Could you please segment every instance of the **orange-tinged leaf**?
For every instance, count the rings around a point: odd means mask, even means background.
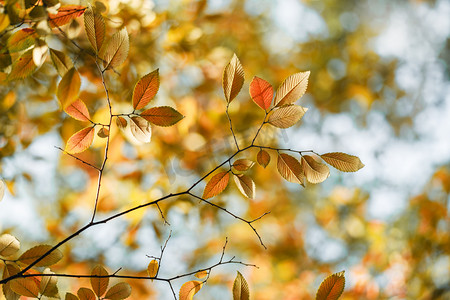
[[[32,74],[36,69],[37,68],[33,60],[33,49],[30,49],[19,57],[12,65],[11,70],[7,78],[9,80],[21,79],[26,77]]]
[[[79,153],[84,151],[90,147],[93,141],[94,137],[95,129],[94,131],[94,126],[89,126],[77,132],[70,137],[66,144],[65,151],[66,151],[71,154]]]
[[[206,270],[202,270],[204,271],[200,271],[195,274],[195,278],[196,277],[200,279],[204,278],[208,275],[208,271]]]
[[[10,53],[19,52],[27,49],[35,44],[35,40],[37,36],[35,29],[29,28],[25,28],[16,32],[9,37],[7,41],[7,46]]]
[[[71,60],[67,55],[60,51],[56,50],[50,48],[50,56],[53,63],[59,75],[62,77],[67,73],[67,71],[73,68],[73,64]]]
[[[238,171],[246,171],[251,168],[254,164],[254,162],[248,159],[238,159],[232,164],[233,168],[234,168]]]
[[[7,300],[16,300],[20,298],[20,296],[11,289],[11,280],[10,282],[3,284],[2,287],[3,293],[6,299]],[[1,279],[5,279],[18,273],[21,270],[15,265],[6,263],[4,267],[3,274],[3,278]]]
[[[207,199],[215,196],[221,193],[227,187],[229,180],[229,172],[227,171],[225,172],[221,172],[213,176],[210,181],[206,184],[203,194],[202,198]]]
[[[158,271],[159,265],[157,260],[153,259],[148,265],[147,270],[148,276],[151,277],[155,277],[157,275]]]
[[[261,148],[257,155],[257,160],[258,164],[259,164],[265,168],[267,167],[267,166],[270,162],[270,156],[268,152],[262,149]]]
[[[59,27],[64,25],[68,23],[72,20],[80,16],[85,12],[86,8],[86,7],[78,5],[64,5],[59,8],[57,13],[55,14],[51,14],[49,13],[48,17],[48,21],[50,25],[50,27]]]
[[[344,153],[338,152],[333,152],[331,153],[327,153],[320,156],[323,160],[332,166],[341,171],[346,172],[355,172],[364,167],[364,165],[358,157]]]
[[[271,84],[264,80],[256,76],[255,76],[250,84],[250,94],[253,101],[260,107],[265,110],[266,110],[271,107],[270,106],[272,101],[273,95],[273,88]]]
[[[129,39],[128,34],[126,28],[124,28],[116,33],[111,37],[106,45],[102,49],[101,58],[104,60],[103,63],[105,70],[107,69],[114,68],[122,64],[126,59],[128,55],[129,47]]]
[[[168,106],[163,106],[161,107],[154,107],[144,111],[140,115],[151,123],[155,125],[164,127],[171,126],[175,124],[185,117],[173,108]]]
[[[249,300],[250,298],[249,288],[248,284],[245,279],[240,272],[237,272],[237,275],[234,282],[233,287],[233,300]]]
[[[253,180],[248,176],[242,174],[240,175],[234,175],[234,180],[240,192],[246,197],[252,199],[254,199],[255,193],[255,184]]]
[[[66,72],[59,83],[57,92],[57,96],[60,102],[63,109],[66,109],[70,105],[77,100],[81,84],[81,80],[78,71],[74,68],[72,68]]]
[[[132,99],[133,103],[133,107],[136,109],[141,109],[147,105],[155,96],[159,89],[160,84],[159,75],[159,69],[157,69],[152,72],[142,77],[136,84],[133,93]]]
[[[80,300],[96,300],[96,299],[95,295],[93,291],[87,288],[80,288],[77,292],[77,294]]]
[[[132,288],[131,290],[131,286],[128,283],[122,282],[115,285],[109,289],[105,296],[105,299],[116,300],[120,300],[128,298],[131,294]]]
[[[84,17],[84,21],[86,33],[89,40],[92,46],[96,53],[98,53],[102,47],[105,35],[105,22],[101,14],[94,12],[90,6],[85,12]]]
[[[296,183],[303,185],[303,180],[302,167],[299,161],[295,158],[285,153],[278,154],[277,167],[278,171],[282,177],[291,182]]]
[[[116,125],[121,129],[122,129],[126,128],[127,124],[127,122],[125,118],[118,116],[116,119]]]
[[[65,298],[65,300],[79,300],[79,298],[75,295],[71,293],[66,293]]]
[[[202,288],[203,283],[200,281],[191,281],[184,283],[181,287],[179,293],[179,300],[192,300],[194,295]]]
[[[303,155],[305,156],[302,156],[302,161],[303,171],[307,180],[311,183],[318,183],[322,182],[328,178],[329,174],[329,169],[326,165],[315,160],[312,156],[307,155]]]
[[[109,129],[107,127],[103,127],[98,131],[97,135],[101,138],[107,138],[109,135]]]
[[[130,126],[131,132],[136,139],[141,142],[145,143],[149,143],[151,139],[151,128],[150,123],[143,118],[141,117],[132,117],[131,119]]]
[[[226,101],[229,103],[237,96],[241,89],[243,85],[244,81],[244,71],[242,65],[235,53],[232,58],[225,68],[223,73],[223,77],[222,81],[223,89]]]
[[[38,285],[35,280],[32,279],[28,277],[24,278],[21,278],[15,279],[11,281],[11,289],[16,293],[23,296],[37,298],[39,295],[39,289]]]
[[[308,78],[311,72],[307,71],[308,72],[300,72],[287,77],[277,90],[274,102],[275,106],[279,107],[280,106],[293,103],[299,99],[305,92],[307,88],[308,82]]]
[[[98,278],[100,277],[91,277],[90,280],[92,288],[92,289],[97,296],[100,297],[105,293],[108,287],[109,282],[109,278],[108,277],[104,277]],[[108,274],[107,270],[102,266],[98,265],[93,268],[93,269],[91,273],[92,276],[107,276]]]
[[[65,108],[65,112],[70,116],[75,119],[81,121],[90,121],[90,115],[88,110],[85,104],[81,99],[78,99]]]
[[[279,128],[287,128],[292,126],[296,124],[303,116],[308,109],[300,106],[294,105],[290,105],[288,106],[284,106],[275,110],[268,118],[268,122],[272,125]]]
[[[33,247],[28,250],[21,255],[18,259],[21,263],[26,264],[30,264],[36,260],[41,257],[53,247],[49,245],[39,245],[34,247]],[[62,259],[63,255],[61,251],[56,249],[49,254],[33,266],[38,267],[44,267],[49,266],[55,264]]]
[[[4,234],[0,236],[0,256],[7,257],[12,255],[16,253],[20,248],[20,242],[13,236],[9,234]],[[3,182],[1,181],[0,185]]]
[[[42,278],[40,284],[40,293],[48,297],[54,297],[58,295],[57,281],[57,277],[55,276],[42,276]],[[53,274],[55,273],[51,272],[49,268],[46,268],[43,273],[46,274]]]
[[[316,296],[316,300],[336,300],[340,297],[343,292],[345,286],[345,282],[344,271],[336,273],[329,276],[322,282],[317,292]]]

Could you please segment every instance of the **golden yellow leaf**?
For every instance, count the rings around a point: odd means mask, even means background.
[[[248,159],[238,159],[232,164],[233,168],[234,168],[238,171],[246,171],[251,168],[254,164],[254,162]]]
[[[33,61],[33,49],[30,49],[19,57],[12,65],[11,70],[7,78],[9,80],[21,79],[26,77],[32,74],[36,69],[37,68]]]
[[[181,287],[179,293],[179,300],[192,300],[194,295],[202,288],[203,283],[200,281],[191,281],[184,283]]]
[[[326,162],[337,169],[344,172],[355,172],[364,167],[364,165],[358,157],[344,153],[338,152],[334,152],[330,153],[322,154],[320,157]]]
[[[208,271],[206,270],[202,270],[204,271],[200,271],[195,274],[195,278],[196,277],[200,279],[204,278],[208,275]]]
[[[48,297],[54,297],[58,295],[57,281],[57,277],[55,276],[42,276],[42,278],[40,284],[40,293]],[[49,268],[46,268],[43,273],[44,274],[53,274],[55,273],[51,272]]]
[[[79,300],[79,298],[75,295],[71,293],[66,293],[65,298],[65,300]]]
[[[316,184],[322,182],[328,178],[329,174],[329,169],[326,165],[315,160],[312,156],[307,155],[303,155],[305,156],[302,156],[302,161],[303,171],[308,182]]]
[[[144,76],[137,82],[133,91],[132,102],[133,100],[133,107],[136,109],[141,109],[147,105],[155,96],[159,89],[160,84],[159,75],[159,69],[157,69],[152,72]]]
[[[157,260],[153,259],[148,265],[147,270],[147,272],[150,278],[151,276],[152,278],[156,276],[158,271],[159,265]]]
[[[97,296],[100,297],[105,293],[108,287],[109,282],[109,278],[107,277],[101,277],[103,278],[95,277],[91,277],[90,280],[92,288],[92,289]],[[107,270],[102,266],[98,265],[93,268],[93,269],[91,273],[92,276],[107,276],[108,274]]]
[[[34,279],[27,277],[25,278],[21,278],[15,279],[11,281],[11,288],[15,293],[23,296],[37,298],[39,295],[39,289],[38,285]]]
[[[101,14],[94,12],[90,6],[85,12],[84,17],[84,21],[86,33],[89,40],[92,46],[96,53],[98,53],[102,47],[105,35],[105,22]]]
[[[12,255],[16,253],[20,248],[20,242],[13,236],[9,234],[4,234],[0,236],[0,256],[7,257]],[[4,189],[4,185],[3,181],[0,181],[0,185],[3,186],[3,190]]]
[[[141,142],[145,143],[149,143],[151,140],[151,127],[149,122],[143,118],[141,117],[132,117],[131,119],[130,126],[131,132],[136,139]]]
[[[51,59],[59,75],[62,77],[67,73],[67,71],[73,68],[73,64],[71,60],[67,55],[60,51],[49,48]]]
[[[28,265],[30,264],[42,256],[53,247],[49,245],[39,245],[34,247],[33,247],[28,250],[21,255],[18,259],[18,261],[24,264]],[[62,259],[63,255],[61,251],[56,249],[49,254],[33,266],[38,267],[44,267],[49,266],[55,264]]]
[[[89,121],[90,119],[90,115],[88,110],[85,104],[82,100],[78,99],[77,100],[65,108],[65,112],[73,118],[80,121]]]
[[[2,13],[1,15],[0,13],[0,32],[2,31],[9,26],[10,22],[8,15]]]
[[[35,44],[35,39],[38,37],[34,28],[25,28],[17,31],[8,38],[7,43],[7,48],[10,53],[19,52],[25,50],[29,48]]]
[[[270,106],[272,101],[273,95],[273,88],[271,84],[264,80],[260,78],[255,76],[250,84],[250,94],[253,101],[260,107],[265,110],[266,110],[271,107]]]
[[[303,116],[308,109],[300,106],[294,105],[290,105],[288,106],[284,106],[277,109],[269,116],[268,121],[273,126],[280,128],[287,128],[292,126],[296,124]]]
[[[270,162],[270,156],[268,152],[262,149],[261,148],[257,155],[257,160],[258,164],[266,168],[267,166]]]
[[[77,294],[80,300],[96,300],[96,299],[95,295],[93,291],[87,288],[80,288],[77,292]]]
[[[242,65],[235,53],[232,58],[225,68],[223,73],[223,77],[222,81],[223,89],[226,101],[229,103],[237,96],[241,89],[243,85],[244,81],[244,71]]]
[[[131,290],[131,286],[128,283],[122,282],[115,285],[109,289],[105,296],[105,299],[114,300],[120,300],[128,298],[131,294],[132,288]]]
[[[225,172],[221,172],[213,176],[210,181],[206,184],[203,194],[202,198],[207,199],[215,196],[221,193],[227,187],[229,180],[229,172],[227,171]]]
[[[3,294],[5,295],[6,300],[16,300],[20,298],[20,296],[11,289],[11,281],[2,285]],[[20,272],[20,270],[18,266],[12,264],[6,263],[5,263],[3,272],[3,276],[2,279],[5,279],[16,274]]]
[[[69,69],[62,78],[58,85],[57,96],[60,102],[63,109],[66,109],[70,105],[77,100],[81,84],[81,80],[78,71],[74,68]]]
[[[345,286],[345,282],[344,271],[336,273],[329,276],[322,282],[317,292],[316,296],[316,300],[336,300],[340,297],[343,292]]]
[[[234,180],[240,192],[246,197],[252,199],[254,199],[255,193],[255,184],[253,180],[248,176],[242,174],[240,175],[234,175]]]
[[[94,126],[89,126],[77,132],[70,137],[66,144],[65,151],[66,151],[71,154],[79,153],[84,151],[90,147],[92,143],[94,138],[95,128]]]
[[[102,49],[101,57],[104,61],[103,63],[105,70],[107,69],[114,68],[122,64],[126,59],[128,55],[129,47],[129,39],[128,34],[126,28],[124,28],[116,33],[111,37],[106,45]]]
[[[307,88],[308,82],[308,78],[311,72],[307,71],[308,72],[300,72],[287,77],[277,90],[274,102],[275,106],[279,107],[287,104],[291,104],[298,100],[305,92]]]
[[[278,171],[282,177],[291,182],[296,183],[303,185],[303,180],[302,167],[299,161],[295,158],[285,153],[278,154],[277,167]]]
[[[249,294],[249,288],[248,284],[245,279],[240,272],[237,272],[237,275],[234,282],[233,287],[233,300],[248,300],[250,299]]]
[[[144,111],[140,115],[151,123],[155,125],[164,127],[171,126],[175,124],[184,118],[184,116],[178,112],[178,111],[171,107],[165,106],[160,107],[154,107]]]

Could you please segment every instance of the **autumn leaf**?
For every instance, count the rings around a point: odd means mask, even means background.
[[[60,102],[63,109],[66,109],[70,105],[77,100],[81,84],[81,80],[77,70],[74,68],[72,68],[66,72],[59,83],[57,92],[57,96]]]
[[[33,49],[30,49],[19,57],[12,65],[11,67],[11,71],[6,79],[10,80],[21,79],[26,77],[32,74],[36,69],[37,68],[33,60]]]
[[[125,118],[118,116],[116,119],[116,125],[121,129],[122,129],[126,128],[127,124],[127,122]]]
[[[79,298],[75,295],[71,293],[66,293],[65,298],[65,300],[79,300]]]
[[[271,84],[264,80],[260,78],[255,76],[250,84],[250,94],[253,101],[260,107],[264,110],[265,110],[269,109],[272,101],[273,95],[273,88]]]
[[[239,175],[233,175],[236,185],[241,193],[246,197],[252,199],[254,199],[255,193],[255,184],[253,180],[248,176],[241,174]]]
[[[109,289],[104,298],[106,299],[113,300],[120,300],[128,298],[131,294],[132,288],[131,290],[131,286],[128,283],[122,282],[115,285]]]
[[[235,53],[232,58],[225,68],[223,73],[223,77],[222,81],[223,89],[226,101],[229,103],[237,96],[243,85],[244,81],[244,71],[242,65]]]
[[[82,100],[78,99],[65,108],[65,112],[70,116],[75,119],[81,121],[90,121],[90,115],[88,110],[85,104]]]
[[[36,39],[36,43],[32,53],[33,59],[34,64],[38,67],[42,66],[46,59],[48,54],[48,45],[43,41],[39,39]]]
[[[288,105],[290,106],[285,106],[277,109],[269,116],[268,121],[273,126],[280,128],[287,128],[292,126],[296,124],[303,116],[308,109],[300,106],[294,105]]]
[[[64,5],[59,8],[57,13],[53,14],[49,13],[48,16],[48,21],[50,25],[50,27],[59,27],[64,25],[68,23],[72,20],[80,16],[85,12],[86,8],[87,7],[76,5]]]
[[[54,297],[58,295],[57,281],[57,277],[55,276],[42,276],[42,278],[40,284],[40,293],[48,297]],[[51,272],[49,268],[46,268],[43,273],[44,274],[53,274],[55,273]]]
[[[322,154],[320,157],[326,162],[337,169],[344,172],[355,172],[364,167],[364,165],[358,157],[356,156],[351,155],[339,152],[334,152],[330,153]]]
[[[165,127],[174,125],[185,117],[173,108],[168,106],[163,106],[161,107],[156,107],[143,111],[140,115],[152,124]]]
[[[29,265],[49,251],[53,247],[49,245],[39,245],[34,247],[33,247],[28,250],[21,255],[18,259],[18,261],[24,264]],[[62,259],[63,255],[61,251],[56,249],[45,257],[33,266],[38,267],[44,267],[56,264],[56,263]]]
[[[179,300],[192,300],[194,295],[202,288],[203,283],[200,281],[191,281],[184,283],[181,287],[179,293]]]
[[[295,158],[285,153],[278,154],[277,167],[278,171],[282,177],[291,182],[296,183],[303,185],[303,180],[302,167],[299,161]]]
[[[4,266],[2,279],[5,279],[16,274],[20,272],[20,270],[18,266],[9,263],[5,263]],[[4,294],[6,299],[9,300],[16,300],[20,298],[20,296],[11,289],[11,281],[2,285],[3,294]]]
[[[126,28],[124,28],[113,35],[109,40],[105,47],[102,48],[101,58],[104,60],[103,63],[105,70],[116,67],[122,64],[126,59],[128,55],[129,47],[129,39],[128,34]]]
[[[109,129],[107,127],[103,127],[98,131],[97,135],[101,138],[107,138],[109,135]]]
[[[3,180],[0,179],[0,202],[3,198],[5,193],[6,187],[6,185]]]
[[[63,77],[67,72],[69,69],[73,68],[73,64],[71,60],[67,55],[60,51],[49,48],[50,54],[50,56],[54,66],[60,76]]]
[[[267,166],[270,162],[270,156],[268,152],[262,149],[260,149],[260,150],[257,154],[257,160],[258,164],[266,168]]]
[[[91,145],[93,141],[94,137],[95,130],[95,126],[89,126],[77,132],[70,137],[66,144],[65,151],[71,154],[79,153],[84,151],[88,149]]]
[[[345,282],[344,271],[336,273],[329,276],[322,282],[316,294],[316,300],[336,300],[340,297],[343,292],[345,286]]]
[[[206,270],[202,270],[204,271],[200,271],[195,274],[195,278],[196,277],[200,279],[204,278],[208,275],[208,271]]]
[[[145,143],[149,143],[151,140],[151,128],[150,123],[143,118],[141,117],[132,117],[131,119],[130,126],[131,132],[136,139],[141,142]]]
[[[10,21],[8,15],[2,13],[1,15],[0,13],[0,32],[7,28],[10,24]]]
[[[313,157],[308,155],[304,155],[303,157],[302,155],[302,161],[303,171],[307,180],[311,183],[318,183],[322,182],[328,178],[329,174],[329,169],[326,165],[316,161]]]
[[[96,300],[96,299],[95,295],[93,291],[87,288],[80,288],[77,292],[77,294],[80,300]]]
[[[152,72],[144,76],[137,82],[133,91],[132,99],[133,103],[133,107],[136,109],[141,109],[147,105],[156,95],[159,89],[160,84],[159,75],[159,69],[157,69]]]
[[[38,37],[34,28],[25,28],[17,31],[8,38],[7,43],[7,48],[10,53],[19,52],[25,50],[29,48],[35,44],[35,39]]]
[[[294,74],[286,78],[282,84],[281,84],[277,90],[274,102],[275,106],[279,107],[287,104],[291,104],[298,100],[305,92],[307,88],[308,82],[308,78],[311,72],[307,71],[308,72],[302,72]]]
[[[229,172],[227,171],[225,172],[221,172],[213,176],[209,182],[207,183],[205,188],[203,194],[202,198],[207,199],[215,196],[221,193],[227,187],[229,180]]]
[[[38,298],[39,294],[39,289],[38,285],[34,279],[27,277],[25,278],[21,278],[15,279],[11,281],[11,289],[16,293],[23,296],[28,297]]]
[[[20,248],[20,242],[13,236],[9,234],[4,234],[0,236],[0,256],[7,257],[12,255],[16,253]]]
[[[248,159],[238,159],[232,164],[233,168],[234,168],[238,171],[246,171],[251,168],[254,164],[254,162]]]
[[[148,272],[149,277],[154,277],[156,276],[158,271],[159,265],[157,260],[153,259],[148,265],[147,270],[147,274]]]
[[[95,52],[98,53],[102,47],[105,36],[105,22],[101,14],[94,12],[90,6],[85,12],[84,17],[84,22],[85,26],[86,34]]]
[[[250,299],[249,294],[249,288],[248,284],[245,279],[240,272],[237,272],[237,275],[234,282],[233,287],[233,300],[248,300]]]
[[[95,277],[90,278],[91,285],[92,289],[97,296],[100,297],[105,293],[108,287],[109,283],[109,279],[108,277],[104,277],[100,278],[95,276],[107,276],[108,274],[107,270],[102,266],[98,265],[93,268],[93,269],[90,275]]]

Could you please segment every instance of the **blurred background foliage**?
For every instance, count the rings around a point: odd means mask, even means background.
[[[264,250],[249,227],[210,207],[186,197],[161,203],[161,208],[171,226],[165,225],[156,207],[136,212],[81,236],[65,246],[65,263],[58,264],[61,272],[87,273],[98,261],[113,270],[120,268],[144,274],[149,261],[145,255],[157,255],[169,232],[173,231],[161,269],[161,275],[173,276],[218,261],[226,236],[229,240],[226,254],[257,265],[259,269],[229,266],[214,270],[207,286],[196,296],[200,299],[229,299],[236,268],[249,280],[252,299],[312,299],[322,279],[331,273],[345,270],[347,281],[343,299],[446,299],[450,294],[449,194],[450,190],[450,100],[449,67],[450,2],[443,0],[430,1],[310,0],[166,0],[114,0],[90,2],[107,19],[107,36],[126,26],[130,36],[130,50],[127,61],[117,72],[107,73],[107,82],[113,102],[113,113],[130,112],[132,87],[141,76],[159,68],[161,77],[161,88],[153,104],[174,106],[187,117],[172,128],[153,128],[152,143],[144,145],[134,145],[113,129],[108,165],[99,206],[103,216],[166,194],[183,190],[234,151],[226,117],[221,82],[223,68],[235,51],[244,66],[246,81],[243,90],[230,107],[230,114],[241,145],[249,143],[263,117],[248,95],[248,85],[254,75],[264,78],[277,87],[289,74],[310,70],[309,88],[299,104],[310,108],[301,125],[282,132],[265,130],[258,139],[266,145],[284,145],[299,150],[313,149],[319,153],[342,151],[359,156],[366,167],[356,174],[334,173],[323,185],[302,187],[281,181],[273,162],[267,169],[254,167],[251,174],[257,185],[257,199],[248,201],[232,187],[213,201],[251,220],[268,211],[272,212],[255,225],[269,249]],[[34,25],[11,19],[11,25],[0,34],[1,60],[0,83],[0,171],[9,189],[6,198],[0,205],[0,228],[2,232],[13,232],[25,245],[37,242],[54,243],[89,221],[97,184],[97,172],[60,152],[55,146],[60,146],[83,125],[61,112],[55,96],[59,76],[49,58],[33,75],[23,80],[6,81],[10,66],[5,50],[11,27],[28,27]],[[40,38],[51,47],[69,55],[82,77],[81,96],[96,121],[104,120],[107,113],[101,79],[88,53],[77,48],[72,41],[84,49],[90,48],[81,17],[62,28],[66,35],[56,30]],[[171,295],[165,284],[133,281],[133,299],[151,298],[170,299]],[[79,156],[98,165],[102,160],[104,140],[96,138],[93,147]],[[74,290],[86,282],[61,280],[60,290]],[[13,2],[20,8],[21,1],[4,1],[0,3],[3,9]],[[86,1],[74,1],[69,4],[88,5]],[[244,156],[255,159],[257,150]]]

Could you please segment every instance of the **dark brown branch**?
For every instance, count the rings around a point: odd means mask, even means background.
[[[100,169],[92,164],[85,161],[69,153],[63,149],[59,147],[55,146],[55,148],[60,150],[66,154],[83,163],[84,164],[88,165],[88,166],[97,170],[100,171]]]

